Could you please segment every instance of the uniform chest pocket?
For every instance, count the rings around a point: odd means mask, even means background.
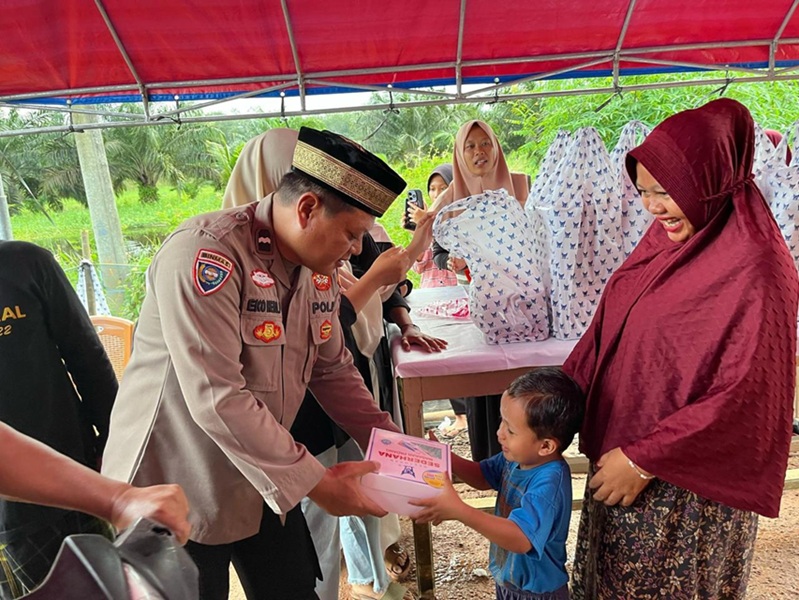
[[[285,333],[280,315],[265,314],[256,317],[250,316],[241,316],[242,353],[241,357],[242,369],[246,388],[255,391],[275,391],[279,389],[282,372],[283,348],[285,344]]]

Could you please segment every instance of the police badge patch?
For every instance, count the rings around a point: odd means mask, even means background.
[[[253,270],[250,275],[253,282],[259,287],[264,288],[268,288],[274,286],[275,282],[273,278],[266,272],[262,270]]]
[[[322,324],[320,328],[320,337],[322,340],[326,340],[330,338],[332,333],[332,324],[330,320],[325,320]]]
[[[263,323],[255,327],[253,331],[254,337],[267,344],[280,338],[282,333],[282,327],[273,321],[264,321]]]
[[[221,289],[228,280],[233,270],[233,262],[226,256],[214,250],[200,249],[196,257],[194,266],[195,280],[195,284],[198,290],[202,295],[207,296]]]
[[[313,273],[312,277],[313,283],[317,290],[326,291],[330,289],[331,285],[331,279],[329,276],[317,273]]]

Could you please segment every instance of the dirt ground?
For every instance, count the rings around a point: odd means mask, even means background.
[[[776,519],[760,518],[758,536],[747,598],[751,600],[776,600],[799,599],[799,489],[784,492],[780,517]],[[446,522],[433,529],[436,600],[493,600],[495,596],[493,581],[488,571],[488,543],[483,537],[457,522]],[[401,545],[413,556],[413,543],[411,521],[401,517],[402,533]],[[574,548],[580,512],[575,511],[572,516],[568,546],[569,568],[574,555]],[[467,434],[463,433],[450,442],[454,451],[463,456],[470,457]],[[343,567],[339,600],[350,600],[349,587],[346,581],[346,572]],[[463,497],[478,497],[487,493],[472,490],[464,484],[456,484]],[[230,600],[246,600],[233,575]],[[403,584],[415,591],[415,568],[412,569]],[[799,452],[793,452],[790,457],[789,469],[799,468]],[[419,598],[414,592],[413,598]]]

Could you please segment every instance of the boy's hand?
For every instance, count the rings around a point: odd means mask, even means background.
[[[460,520],[464,510],[469,508],[460,498],[449,477],[445,476],[444,485],[442,492],[433,497],[408,501],[411,505],[423,507],[421,511],[411,517],[417,523],[423,524],[430,523],[437,525],[446,520]]]

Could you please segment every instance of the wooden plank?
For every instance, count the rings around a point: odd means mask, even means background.
[[[430,400],[496,394],[501,394],[514,379],[531,370],[531,366],[508,370],[474,374],[468,376],[456,375],[429,376],[418,378],[412,378],[421,382],[422,390],[421,396],[425,401]]]
[[[799,489],[799,469],[789,469],[786,473],[785,488],[783,489],[788,490]]]
[[[485,497],[464,499],[464,502],[468,505],[484,512],[493,513],[496,500],[496,494]],[[572,480],[572,511],[581,510],[585,487],[585,478],[577,478]],[[797,469],[790,469],[786,471],[784,491],[799,489],[799,468]],[[585,457],[574,457],[585,459],[587,464]]]
[[[585,474],[588,472],[589,462],[587,458],[583,455],[578,455],[574,456],[564,456],[564,458],[569,465],[572,474]]]
[[[470,498],[464,499],[464,503],[472,507],[485,512],[493,513],[496,501],[496,493],[490,496],[475,498]],[[580,510],[582,506],[582,499],[584,495],[585,487],[585,478],[572,478],[572,510]]]

